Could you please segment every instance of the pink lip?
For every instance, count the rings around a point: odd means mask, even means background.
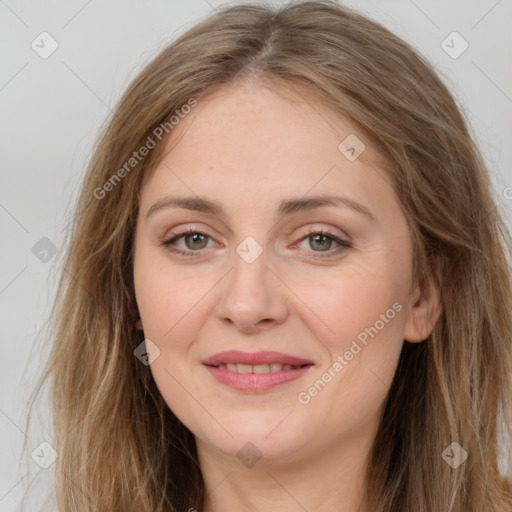
[[[287,364],[294,366],[309,365],[313,365],[312,361],[279,352],[271,351],[262,351],[254,353],[243,352],[235,350],[231,350],[218,353],[203,361],[202,363],[209,366],[217,366],[221,364],[235,363],[255,365],[262,364],[270,364],[274,363],[286,365]]]
[[[271,372],[258,374],[250,373],[239,373],[224,369],[220,369],[214,366],[206,366],[216,380],[223,384],[240,391],[257,392],[266,391],[284,383],[289,382],[298,378],[314,366],[310,365],[301,368],[289,370],[283,370],[276,372]]]
[[[225,385],[237,390],[251,392],[259,392],[271,389],[281,384],[292,381],[298,378],[315,365],[312,361],[286,354],[272,351],[262,351],[255,353],[249,353],[233,350],[218,353],[202,362],[211,373],[216,380]],[[215,367],[221,364],[229,364],[227,363],[237,364],[235,363],[252,365],[265,364],[278,364],[296,366],[302,366],[302,368],[282,370],[277,372],[257,373],[240,373]]]

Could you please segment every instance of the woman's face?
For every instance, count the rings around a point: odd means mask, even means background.
[[[412,281],[412,245],[407,223],[378,155],[363,135],[319,104],[275,92],[263,87],[235,85],[203,100],[172,131],[173,138],[180,136],[179,142],[163,160],[143,190],[136,232],[134,270],[136,297],[145,336],[161,351],[149,367],[163,397],[176,416],[193,432],[199,444],[224,455],[263,455],[263,460],[296,460],[343,446],[375,433],[384,402],[395,372],[403,340],[422,341],[430,328],[420,319],[420,292]],[[229,351],[241,352],[229,355],[215,355]],[[174,238],[166,247],[162,242]]]

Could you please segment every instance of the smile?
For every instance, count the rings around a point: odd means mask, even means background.
[[[308,364],[301,366],[283,365],[278,363],[274,364],[265,364],[253,365],[229,363],[216,366],[204,365],[217,382],[234,390],[252,393],[258,393],[268,391],[276,387],[298,379],[315,366]]]
[[[266,373],[273,373],[278,372],[282,370],[293,370],[303,367],[301,366],[294,366],[287,364],[273,363],[275,364],[261,364],[253,365],[238,363],[230,363],[226,364],[220,364],[215,367],[222,370],[227,370],[232,372],[248,374],[247,373],[261,374]]]

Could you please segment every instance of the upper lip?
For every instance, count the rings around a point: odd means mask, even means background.
[[[273,351],[262,351],[251,353],[234,350],[231,350],[217,353],[207,359],[202,361],[203,364],[212,366],[216,366],[221,364],[236,363],[252,365],[267,364],[279,364],[297,366],[312,364],[314,363],[309,360],[295,356]]]

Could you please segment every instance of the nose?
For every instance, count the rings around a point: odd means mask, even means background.
[[[267,264],[264,252],[254,261],[250,264],[236,254],[234,266],[223,281],[225,286],[221,298],[216,307],[217,316],[223,322],[237,327],[239,331],[246,333],[255,333],[283,323],[289,315],[289,305],[286,287],[276,273]]]

